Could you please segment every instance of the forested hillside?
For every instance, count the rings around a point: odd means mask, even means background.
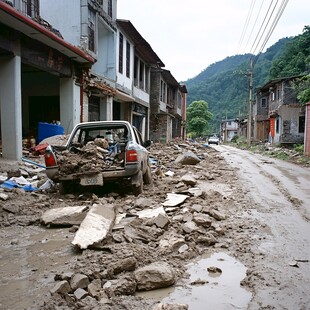
[[[188,91],[187,104],[197,100],[204,100],[208,103],[210,112],[214,115],[210,125],[210,133],[219,132],[220,124],[221,120],[234,118],[247,115],[247,109],[249,98],[249,74],[251,54],[230,56],[209,66],[193,79],[190,79],[185,82]],[[271,79],[286,76],[304,73],[307,62],[307,54],[309,61],[310,37],[309,29],[305,27],[303,34],[295,37],[283,38],[260,55],[254,63],[253,78],[253,96],[255,93],[255,88],[261,86]],[[301,50],[303,51],[301,56]]]

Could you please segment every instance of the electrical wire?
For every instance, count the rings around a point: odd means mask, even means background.
[[[253,65],[254,66],[266,45],[274,30],[285,9],[287,5],[289,0],[283,0],[277,13],[274,20],[273,21],[265,38],[261,46],[257,55],[254,60]]]
[[[275,0],[272,0],[271,4],[270,5],[266,14],[265,15],[263,23],[261,25],[260,31],[263,26],[265,23],[265,27],[264,28],[259,38],[257,43],[256,44],[255,48],[253,50],[254,43],[250,51],[250,53],[255,54],[255,52],[258,46],[259,45],[264,34],[268,25],[273,14],[279,0],[276,0],[276,1],[275,5],[274,5],[272,10],[266,23],[266,25],[265,22],[267,17],[270,11],[272,5],[274,1]],[[255,43],[258,36],[259,34],[258,34],[255,40]]]
[[[252,0],[250,6],[245,23],[243,27],[242,33],[240,38],[239,41],[238,48],[238,52],[236,53],[238,53],[241,46],[246,32],[249,24],[255,3],[256,0]]]
[[[265,0],[262,0],[261,3],[259,10],[254,23],[250,33],[246,44],[244,48],[243,52],[244,54],[251,38],[255,27],[258,20],[258,18],[260,15],[263,5]]]

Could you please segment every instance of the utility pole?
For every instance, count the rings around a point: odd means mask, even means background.
[[[251,57],[250,64],[250,82],[249,97],[248,110],[248,114],[247,133],[247,145],[250,146],[251,144],[251,138],[252,120],[252,97],[253,79],[253,60]]]

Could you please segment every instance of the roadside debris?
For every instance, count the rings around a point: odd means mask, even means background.
[[[82,250],[77,260],[73,260],[67,264],[65,272],[57,272],[55,276],[56,283],[49,289],[51,296],[45,303],[46,308],[56,307],[61,304],[71,306],[76,303],[80,308],[104,305],[111,309],[116,310],[126,296],[126,301],[133,305],[130,309],[154,309],[171,310],[189,309],[185,304],[164,304],[135,297],[137,291],[152,290],[172,286],[184,275],[186,262],[212,249],[216,245],[223,248],[228,248],[231,242],[226,236],[230,228],[230,197],[224,195],[224,187],[233,191],[226,182],[221,171],[217,166],[219,159],[215,157],[216,151],[210,148],[206,149],[202,146],[184,143],[179,145],[153,145],[150,151],[152,155],[152,173],[153,185],[146,185],[144,194],[137,197],[125,196],[111,192],[102,198],[90,193],[74,193],[60,197],[56,191],[51,193],[48,199],[42,195],[40,202],[35,202],[36,197],[31,197],[28,208],[12,203],[13,193],[0,192],[0,200],[3,205],[2,212],[6,212],[4,224],[15,223],[11,215],[17,216],[22,211],[32,217],[30,221],[50,226],[73,226],[70,230],[71,244]],[[83,151],[82,160],[77,161],[74,153],[61,156],[72,156],[68,165],[62,173],[66,173],[77,166],[87,170],[97,169],[97,160],[103,156],[109,156],[109,150],[100,142],[86,145]],[[231,178],[232,171],[227,171],[227,177]],[[39,183],[45,184],[49,180],[43,179]],[[214,194],[217,187],[223,189]],[[211,179],[209,170],[213,172]]]
[[[90,209],[85,218],[82,222],[79,229],[76,233],[74,238],[71,244],[79,246],[81,249],[85,249],[90,246],[103,240],[108,234],[111,230],[115,220],[115,214],[113,205],[94,204]]]

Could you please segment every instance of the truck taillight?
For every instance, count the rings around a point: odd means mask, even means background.
[[[136,162],[138,159],[138,155],[136,150],[127,150],[126,153],[126,162]]]
[[[44,155],[45,163],[46,167],[53,167],[57,166],[57,162],[54,154],[51,150],[47,148]]]

